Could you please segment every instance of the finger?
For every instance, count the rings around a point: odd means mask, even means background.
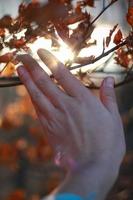
[[[76,77],[74,77],[66,67],[54,56],[49,52],[47,50],[41,49],[38,52],[38,54],[41,59],[47,66],[51,71],[53,74],[55,78],[64,89],[70,96],[80,96],[84,92],[85,88]]]
[[[101,100],[104,105],[109,111],[110,112],[116,114],[117,111],[118,113],[118,108],[116,100],[115,90],[114,89],[114,79],[111,77],[107,77],[109,78],[104,79],[100,89],[100,96]]]
[[[55,109],[55,108],[47,98],[37,87],[32,80],[27,70],[22,66],[19,66],[17,70],[20,77],[20,78],[24,84],[30,95],[32,101],[35,106],[44,113],[45,117],[49,119],[50,118],[54,115]]]
[[[56,84],[53,83],[48,75],[39,65],[30,55],[26,54],[24,55],[22,55],[18,56],[18,60],[20,60],[24,65],[28,71],[30,75],[32,78],[33,82],[35,82],[36,86],[50,99],[55,106],[59,106],[61,103],[60,99],[62,99],[65,95],[65,93],[58,88]]]

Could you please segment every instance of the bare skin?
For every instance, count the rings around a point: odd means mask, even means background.
[[[91,91],[84,87],[80,81],[76,79],[62,63],[61,63],[52,55],[47,51],[42,49],[37,52],[41,59],[51,71],[58,83],[62,87],[58,87],[49,77],[46,73],[31,56],[27,55],[18,56],[18,59],[24,64],[18,68],[18,73],[29,93],[39,119],[48,138],[51,145],[55,152],[56,161],[60,165],[67,168],[69,174],[64,183],[58,192],[69,192],[77,194],[83,197],[87,196],[92,191],[96,193],[97,195],[96,199],[103,200],[117,177],[122,160],[125,153],[125,142],[122,124],[117,105],[114,88],[114,80],[110,77],[104,80],[100,89],[100,99],[93,95]]]

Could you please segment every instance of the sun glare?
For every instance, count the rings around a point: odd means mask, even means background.
[[[49,73],[49,71],[42,61],[39,58],[37,54],[38,49],[43,48],[49,51],[63,63],[65,64],[68,61],[73,61],[74,57],[74,52],[72,52],[71,48],[60,38],[58,36],[58,39],[59,47],[57,48],[52,47],[52,43],[51,39],[46,39],[43,37],[39,37],[32,43],[30,43],[27,45],[29,48],[28,52],[23,51],[23,50],[18,52],[18,54],[28,53],[32,55],[39,63],[42,67],[43,68]],[[82,49],[79,54],[80,57],[88,57],[94,55],[95,57],[99,56],[102,52],[103,44],[103,38],[107,35],[109,34],[110,26],[97,26],[91,36],[92,41],[96,40],[96,45],[93,45],[89,47],[85,48]],[[89,69],[94,69],[98,66],[103,64],[108,58],[108,56],[107,56],[96,63],[91,65],[89,65]],[[25,30],[16,35],[17,39],[21,38],[24,34],[26,30],[25,28]],[[86,66],[82,68],[84,72],[85,71],[88,69],[88,66]],[[8,52],[9,49],[5,48],[4,47],[3,54],[7,52],[5,52],[6,50]],[[113,43],[110,43],[110,47],[112,47]],[[73,74],[74,73],[78,70],[73,70]],[[11,39],[10,38],[8,35],[7,40]],[[1,67],[2,68],[3,68],[2,64]]]
[[[32,44],[27,45],[30,47],[31,51],[32,54],[36,56],[37,56],[37,53],[38,49],[43,48],[49,51],[54,55],[63,63],[64,63],[69,60],[72,60],[74,56],[73,55],[72,51],[71,50],[63,41],[59,40],[60,47],[57,49],[52,48],[51,45],[51,40],[49,39],[39,38]]]
[[[27,45],[30,47],[32,55],[38,60],[37,51],[39,48],[43,48],[49,51],[59,59],[62,63],[66,63],[68,61],[72,61],[74,57],[74,54],[67,44],[65,43],[60,39],[59,40],[60,47],[57,50],[55,47],[55,49],[51,47],[52,41],[49,39],[45,39],[42,37],[43,38],[39,38],[32,44]],[[79,55],[79,56],[84,57],[88,57],[92,55],[96,56],[95,57],[99,56],[102,52],[103,44],[103,37],[104,39],[105,35],[108,35],[110,28],[110,26],[100,26],[96,28],[92,34],[92,40],[96,40],[96,45],[92,45],[91,47],[82,49]],[[94,64],[89,66],[92,69],[106,61],[108,59],[106,56],[106,58],[99,60],[101,61]],[[87,66],[83,68],[86,70],[88,66]],[[111,48],[113,44],[110,44],[110,46]]]

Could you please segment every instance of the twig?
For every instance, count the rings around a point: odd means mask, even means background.
[[[113,56],[113,54],[112,54],[107,61],[106,60],[104,64],[99,64],[101,65],[95,67],[91,70],[86,71],[88,72],[86,73],[91,74],[94,72],[99,71],[97,70],[102,67],[100,66],[103,65],[101,70],[103,71],[105,67],[105,65],[106,67],[109,61],[110,63],[110,61]]]
[[[92,25],[93,25],[102,14],[111,6],[116,2],[119,0],[113,0],[105,7],[104,8],[98,15],[95,19],[94,17],[94,20],[89,24]]]
[[[119,0],[113,0],[105,7],[104,7],[102,11],[93,19],[91,23],[88,24],[88,27],[84,34],[84,38],[73,48],[73,50],[75,53],[74,52],[74,57],[73,62],[78,55],[82,45],[82,43],[83,45],[88,38],[90,34],[91,33],[88,34],[90,27],[92,27],[92,26],[100,17],[105,11],[117,1]],[[67,67],[69,67],[70,68],[72,64],[72,61],[71,63],[67,63]]]
[[[127,84],[133,82],[133,76],[132,76],[126,80],[125,79],[122,81],[114,85],[116,86],[113,87],[118,88],[119,87]],[[100,86],[96,86],[92,85],[94,86],[86,86],[86,88],[91,89],[97,89],[95,90],[100,89]]]
[[[70,70],[74,70],[80,68],[81,68],[87,65],[92,64],[96,62],[110,54],[111,52],[115,51],[121,47],[127,44],[127,41],[126,40],[122,42],[116,46],[107,51],[103,53],[99,56],[97,57],[93,60],[87,62],[83,64],[77,65],[70,68]]]
[[[125,41],[114,47],[103,54],[102,54],[96,58],[92,61],[85,64],[80,65],[72,67],[71,67],[70,71],[72,71],[72,70],[84,67],[86,65],[92,64],[96,62],[102,58],[106,56],[112,52],[125,45],[126,45],[126,39]],[[14,86],[21,85],[23,84],[18,77],[13,77],[9,78],[0,78],[0,81],[12,81],[12,83],[0,83],[0,87],[9,87]]]
[[[23,85],[24,84],[20,81],[18,82],[14,83],[16,82],[12,83],[8,83],[10,84],[5,83],[1,84],[0,82],[0,88],[11,87]]]
[[[23,84],[20,79],[19,77],[1,77],[0,80],[0,88],[9,87],[22,85]]]
[[[15,82],[11,83],[3,83],[1,84],[0,82],[0,88],[8,87],[17,86],[23,85],[23,84],[19,78],[20,77],[14,77],[14,80],[13,81]],[[115,83],[115,88],[125,85],[129,83],[133,82],[133,75],[126,80],[125,79],[122,81],[116,84]],[[94,86],[86,86],[86,88],[91,89],[99,89],[100,87],[101,86],[96,86],[92,85]],[[11,81],[11,78],[8,80]],[[7,82],[6,78],[5,79]]]

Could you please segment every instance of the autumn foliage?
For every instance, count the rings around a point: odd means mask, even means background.
[[[81,58],[79,54],[82,49],[96,45],[96,41],[91,42],[91,36],[95,28],[95,23],[100,16],[111,6],[119,0],[111,0],[108,5],[104,7],[100,14],[94,19],[91,14],[87,10],[88,7],[95,7],[95,3],[94,0],[82,0],[73,5],[73,1],[69,0],[49,0],[48,3],[42,4],[37,1],[33,1],[28,4],[24,3],[20,4],[18,11],[18,15],[15,19],[8,15],[3,16],[0,20],[0,48],[1,52],[0,59],[0,63],[6,63],[1,72],[1,76],[13,76],[16,74],[14,65],[18,64],[17,60],[15,59],[15,55],[22,50],[25,52],[29,53],[29,49],[28,44],[34,43],[39,37],[43,37],[46,39],[51,39],[52,43],[52,47],[56,47],[57,49],[60,47],[59,38],[63,40],[71,49],[74,54],[73,62],[68,60],[65,64],[71,68],[71,64],[78,64],[71,69],[73,69],[81,67],[85,65],[93,63],[110,53],[112,51],[106,52],[106,47],[109,47],[110,43],[112,39],[117,48],[111,50],[116,52],[116,58],[119,54],[116,49],[123,51],[129,52],[132,54],[133,45],[131,41],[133,40],[133,34],[132,30],[133,24],[133,7],[129,7],[125,15],[125,19],[127,19],[127,22],[131,28],[127,37],[125,37],[117,24],[111,29],[108,36],[104,38],[103,45],[103,51],[101,55],[97,58],[93,55],[89,55]],[[123,57],[115,59],[117,63],[128,70],[132,66],[133,62],[129,64],[128,60],[124,61]],[[9,49],[9,52],[2,54],[3,50],[5,47]],[[71,30],[70,25],[77,24],[76,28],[72,29]],[[18,38],[18,35],[24,30],[24,35]],[[127,63],[123,65],[120,63]],[[10,39],[7,40],[8,36]]]

